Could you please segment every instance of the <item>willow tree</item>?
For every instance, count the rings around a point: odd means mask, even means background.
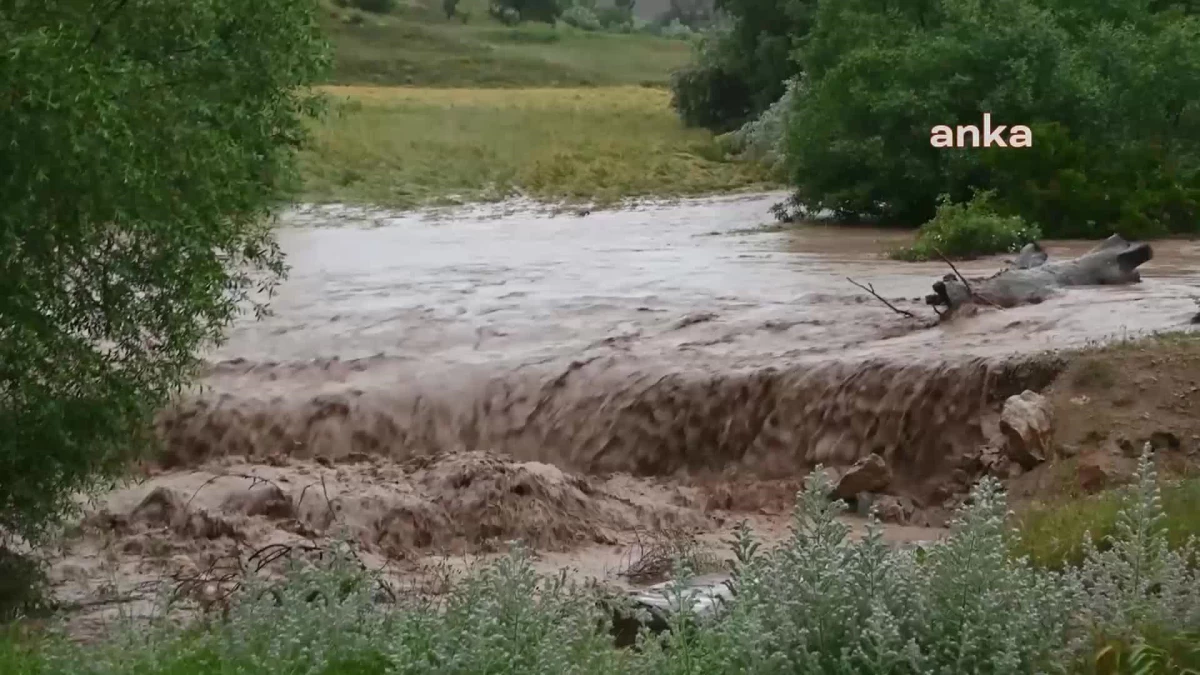
[[[0,0],[0,533],[34,540],[70,509],[74,495],[112,477],[152,446],[151,416],[196,375],[200,350],[219,341],[233,317],[267,297],[286,270],[271,233],[271,217],[296,182],[293,156],[306,137],[307,118],[318,111],[319,98],[309,87],[328,65],[327,47],[317,28],[317,0]]]

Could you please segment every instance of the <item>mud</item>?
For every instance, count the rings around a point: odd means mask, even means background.
[[[641,206],[580,217],[501,208],[406,215],[331,207],[298,209],[286,215],[279,237],[292,269],[266,320],[237,322],[200,384],[159,417],[164,453],[138,484],[116,491],[95,507],[54,569],[65,598],[94,595],[98,577],[118,579],[122,588],[201,569],[214,559],[273,544],[321,540],[343,531],[379,564],[406,564],[405,576],[434,560],[458,566],[466,555],[492,555],[517,538],[535,547],[542,570],[568,566],[615,582],[646,531],[683,532],[716,552],[731,523],[749,517],[768,538],[785,536],[791,503],[804,475],[817,464],[848,465],[874,451],[889,461],[894,477],[887,490],[936,513],[949,491],[966,489],[965,458],[996,434],[996,415],[1005,396],[1048,387],[1068,364],[1052,352],[1118,336],[1185,328],[1194,313],[1200,244],[1160,245],[1136,286],[1073,289],[1037,305],[981,312],[939,324],[922,301],[930,280],[946,272],[941,265],[891,262],[883,254],[911,233],[809,226],[779,230],[768,210],[780,195]],[[902,318],[845,279],[868,283],[918,319]],[[896,526],[887,535],[898,541],[937,537],[937,529]],[[1043,242],[1051,257],[1071,257],[1092,247],[1087,243]],[[958,266],[967,275],[989,274],[1005,264],[995,258]]]

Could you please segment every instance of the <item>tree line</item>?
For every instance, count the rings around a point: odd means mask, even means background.
[[[960,204],[987,190],[995,210],[1036,224],[1047,237],[1101,237],[1113,233],[1139,238],[1200,231],[1200,1],[1139,0],[717,0],[723,19],[703,37],[692,63],[673,78],[674,104],[684,123],[726,132],[750,125],[766,113],[781,115],[783,125],[759,125],[774,132],[783,156],[781,170],[794,191],[791,207],[806,210],[830,209],[842,218],[918,225],[932,219],[943,199]],[[929,135],[937,125],[979,125],[984,112],[1000,123],[1025,125],[1033,132],[1030,147],[934,148]]]

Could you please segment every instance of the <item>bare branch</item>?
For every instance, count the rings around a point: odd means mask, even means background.
[[[863,285],[849,277],[846,277],[847,281],[859,288],[869,293],[896,313],[912,318],[920,318],[908,311],[897,308],[891,303],[879,295],[874,289],[872,284]]]

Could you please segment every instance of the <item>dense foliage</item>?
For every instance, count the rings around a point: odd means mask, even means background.
[[[916,241],[912,245],[893,251],[892,258],[913,261],[937,260],[944,256],[951,259],[969,259],[984,255],[1017,252],[1026,244],[1042,238],[1038,226],[1030,226],[1017,216],[1003,216],[996,214],[992,206],[993,193],[977,193],[968,203],[952,204],[944,194],[934,217],[918,229]]]
[[[638,650],[615,650],[606,632],[609,619],[596,590],[537,576],[523,551],[474,572],[439,599],[380,594],[347,555],[335,557],[323,567],[295,567],[286,584],[271,591],[259,580],[247,585],[224,617],[185,633],[165,622],[159,631],[139,627],[93,647],[52,640],[31,651],[0,642],[0,671],[16,674],[111,675],[130,672],[207,673],[211,672],[300,673],[631,673],[859,673],[863,674],[1125,672],[1140,662],[1159,669],[1137,672],[1174,673],[1165,664],[1200,666],[1195,634],[1200,627],[1200,578],[1193,567],[1195,547],[1171,550],[1166,545],[1159,491],[1151,460],[1144,456],[1138,479],[1103,551],[1088,547],[1081,567],[1049,572],[1007,554],[1012,540],[1004,496],[992,478],[978,485],[947,539],[913,549],[895,549],[885,544],[877,521],[860,540],[838,518],[845,505],[826,498],[831,485],[823,472],[814,473],[798,498],[792,538],[769,550],[761,550],[748,529],[740,527],[732,543],[736,556],[735,595],[717,620],[697,620],[679,612],[663,637],[642,634]],[[682,595],[671,593],[672,604],[682,606]]]
[[[121,0],[101,5],[82,0],[0,0],[0,277],[0,533],[34,538],[70,506],[72,493],[122,469],[146,445],[149,416],[193,375],[198,349],[217,340],[244,300],[269,287],[284,269],[266,218],[292,182],[292,152],[305,136],[304,117],[315,110],[315,99],[304,89],[326,65],[325,47],[314,26],[316,3],[294,0]]]
[[[672,85],[675,107],[686,124],[705,127],[717,131],[731,131],[764,111],[785,93],[786,81],[799,73],[799,64],[793,56],[794,50],[803,45],[812,27],[817,5],[816,0],[716,0],[715,9],[721,18],[698,48],[695,62],[679,72]]]
[[[871,0],[805,3],[750,0],[727,0],[733,26],[711,36],[692,66],[677,76],[677,105],[684,122],[725,129],[761,112],[783,93],[784,79],[797,77],[799,92],[791,101],[785,152],[796,205],[811,210],[828,209],[845,218],[879,218],[916,225],[933,217],[941,194],[963,202],[977,189],[996,189],[996,209],[1039,225],[1048,236],[1102,236],[1115,232],[1139,238],[1200,228],[1200,6],[1156,0],[995,0],[926,0],[898,5]],[[929,134],[936,125],[982,125],[985,111],[996,125],[1026,125],[1034,131],[1032,148],[933,148]],[[753,64],[758,81],[744,76],[743,64]],[[764,17],[785,36],[756,25]]]

